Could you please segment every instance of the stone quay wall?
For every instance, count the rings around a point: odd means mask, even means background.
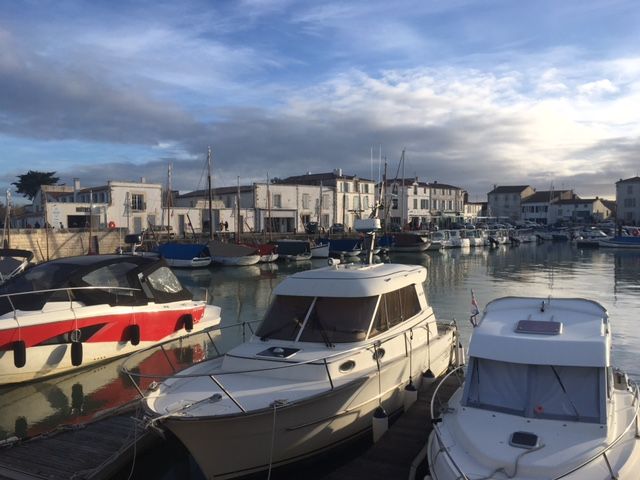
[[[106,254],[115,253],[119,246],[124,247],[124,239],[125,233],[124,229],[105,230],[88,232],[90,231],[82,229],[64,229],[12,229],[9,236],[9,248],[29,250],[34,253],[33,263],[38,263],[49,260],[65,257],[88,254],[91,245],[97,245],[97,252],[93,249],[95,253]],[[8,238],[4,235],[3,241]]]

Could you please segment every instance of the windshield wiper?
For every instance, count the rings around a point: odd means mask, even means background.
[[[557,380],[569,403],[573,409],[578,420],[580,419],[580,415],[575,405],[571,399],[558,373],[553,365],[549,365],[552,370]]]
[[[325,327],[317,315],[315,315],[313,319],[313,321],[319,328],[320,334],[326,346],[333,349],[334,345],[329,338],[327,331]]]

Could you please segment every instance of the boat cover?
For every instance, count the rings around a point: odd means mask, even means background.
[[[208,244],[209,251],[210,251],[212,256],[221,257],[236,257],[256,254],[256,248],[248,246],[211,240]]]
[[[210,256],[207,244],[189,244],[167,243],[159,246],[158,251],[162,257],[171,259],[182,260],[190,260],[197,257],[206,257]]]

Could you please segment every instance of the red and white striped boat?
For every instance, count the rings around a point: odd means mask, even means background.
[[[220,321],[220,308],[193,299],[192,295],[179,281],[164,261],[156,258],[120,255],[105,255],[62,258],[32,267],[0,287],[0,385],[27,381],[61,373],[123,355],[196,331],[201,331],[218,325]]]

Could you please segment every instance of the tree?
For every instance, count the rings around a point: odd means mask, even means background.
[[[17,192],[29,198],[32,201],[42,185],[54,185],[58,182],[59,178],[54,176],[56,172],[42,172],[29,170],[26,174],[18,175],[19,181],[17,182],[13,182],[12,185],[16,186]]]

